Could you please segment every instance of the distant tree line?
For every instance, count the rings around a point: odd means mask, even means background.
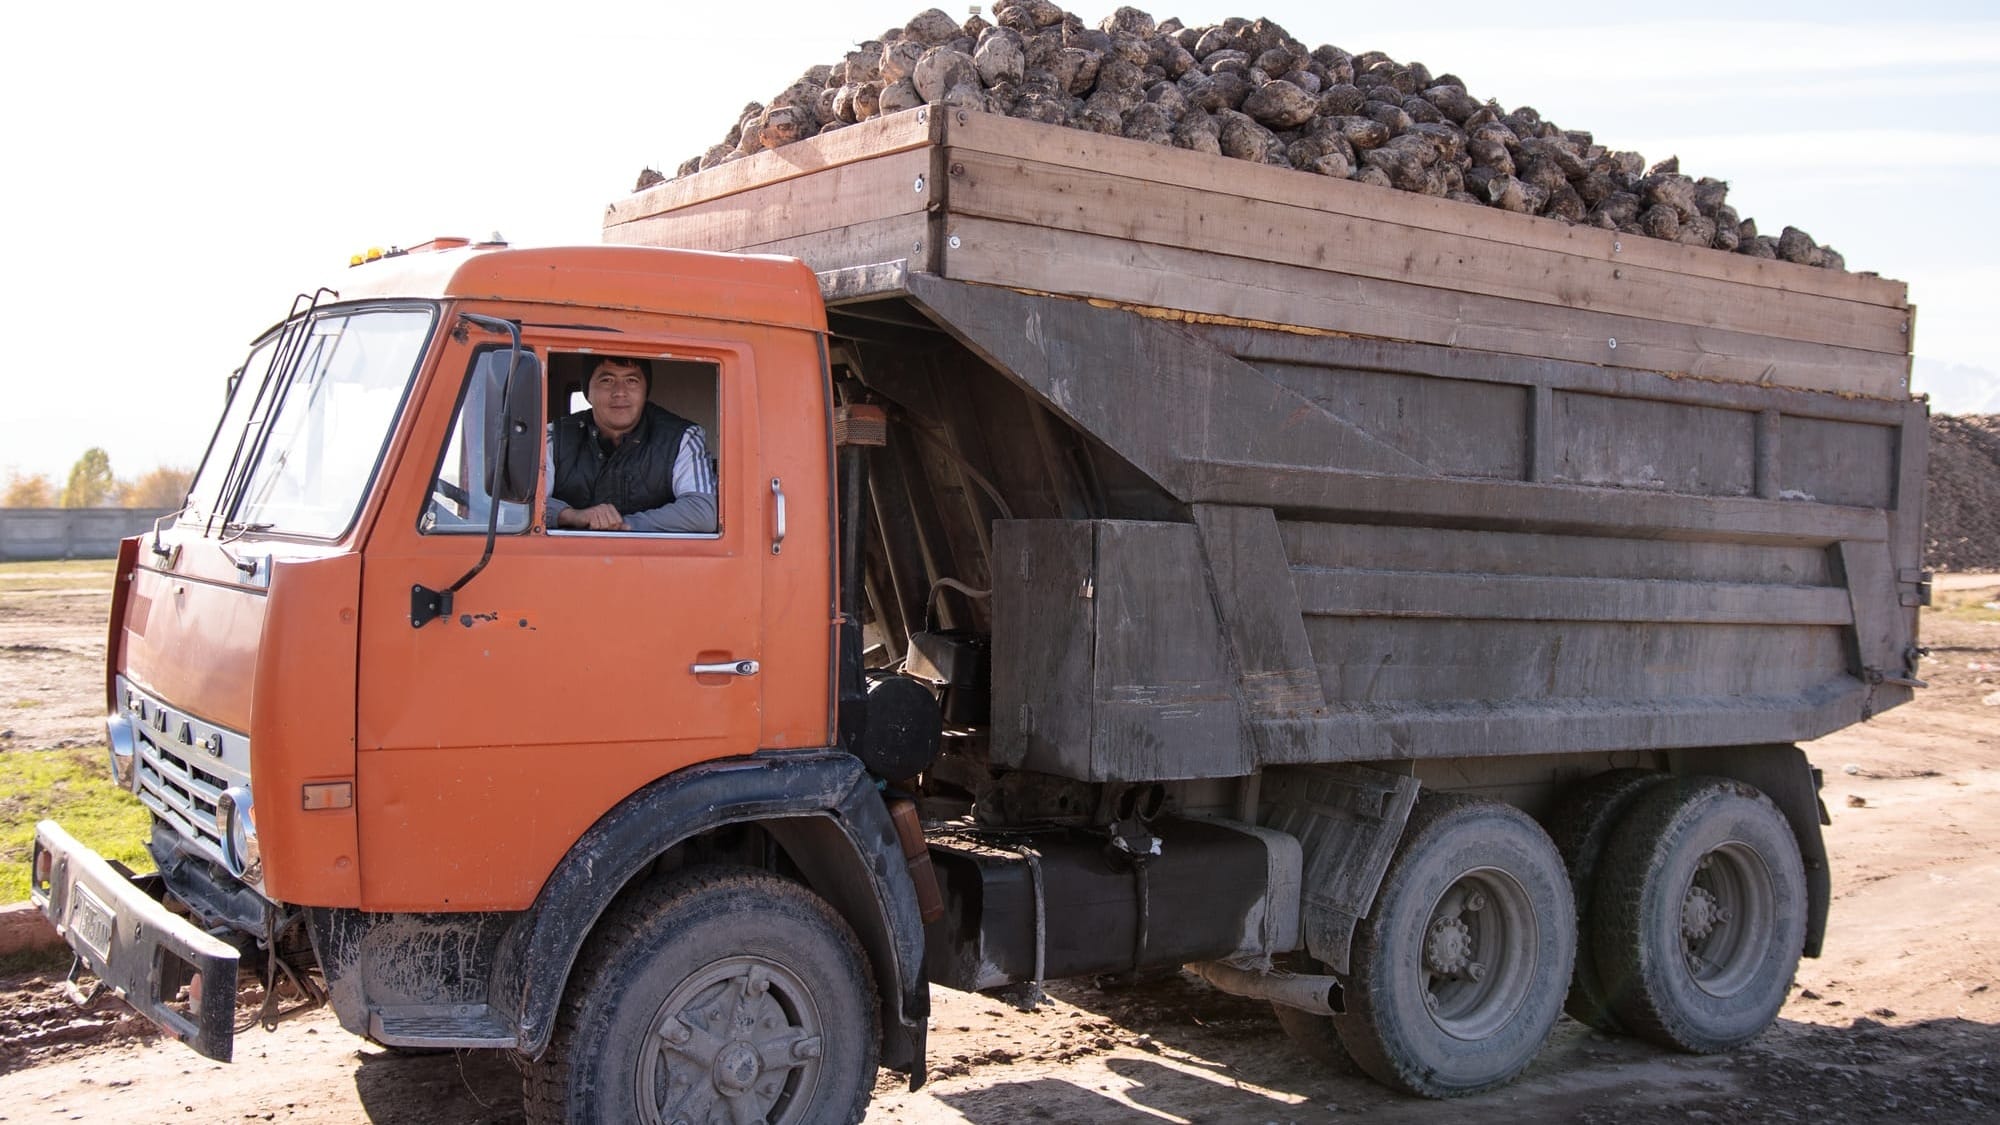
[[[167,466],[157,467],[133,479],[120,480],[113,472],[108,453],[99,446],[86,450],[71,469],[61,489],[47,474],[25,474],[10,470],[4,491],[0,491],[0,508],[88,508],[111,507],[146,508],[177,508],[183,503],[192,480],[193,470]]]

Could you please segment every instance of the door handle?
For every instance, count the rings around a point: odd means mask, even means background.
[[[746,659],[737,661],[729,661],[713,663],[698,663],[691,665],[691,673],[696,675],[715,674],[742,676],[746,677],[756,675],[761,668],[757,660]]]
[[[776,555],[781,553],[782,544],[787,534],[787,517],[786,498],[782,490],[780,478],[772,478],[770,484],[774,500],[775,525],[771,548],[771,554]]]

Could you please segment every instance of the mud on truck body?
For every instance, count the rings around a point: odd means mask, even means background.
[[[612,207],[604,246],[546,250],[440,243],[357,267],[257,342],[182,514],[122,546],[106,683],[114,772],[153,810],[156,875],[133,879],[48,822],[38,829],[34,893],[94,975],[204,1055],[230,1057],[239,972],[259,977],[276,1006],[327,1000],[352,1032],[389,1046],[493,1048],[525,1057],[530,1120],[854,1120],[882,1065],[922,1082],[930,984],[973,990],[1185,965],[1225,991],[1266,999],[1298,1042],[1412,1094],[1449,1097],[1503,1084],[1531,1061],[1561,1013],[1688,1051],[1726,1050],[1762,1032],[1827,930],[1828,876],[1816,775],[1797,745],[1911,697],[1926,411],[1907,396],[1908,312],[1898,284],[1655,244],[1345,184],[1250,167],[1222,182],[1196,155],[1014,122],[916,110],[663,185]],[[677,535],[555,531],[542,518],[541,436],[603,354],[647,357],[656,400],[706,428],[717,464],[719,531]]]

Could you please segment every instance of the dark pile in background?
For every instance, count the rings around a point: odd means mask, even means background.
[[[1585,131],[1561,128],[1528,106],[1510,110],[1470,95],[1462,79],[1374,51],[1354,54],[1328,44],[1311,49],[1268,20],[1228,19],[1213,27],[1188,27],[1124,6],[1093,28],[1049,0],[1005,0],[993,6],[994,24],[975,15],[961,23],[934,8],[860,46],[838,62],[814,67],[766,104],[750,103],[720,143],[678,167],[680,177],[868,119],[928,104],[956,106],[1214,154],[1688,244],[1840,270],[1843,257],[1792,226],[1774,238],[1728,205],[1726,182],[1682,174],[1674,156],[1651,166],[1636,152],[1610,150]],[[640,175],[639,190],[666,179],[650,168]]]
[[[1938,415],[1931,418],[1926,519],[1926,566],[1937,570],[1964,572],[2000,571],[2000,415]]]

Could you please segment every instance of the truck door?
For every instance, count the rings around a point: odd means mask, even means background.
[[[755,751],[760,732],[762,568],[769,549],[752,410],[751,363],[731,350],[620,340],[619,351],[650,358],[658,375],[652,397],[701,425],[715,466],[718,526],[714,531],[670,534],[568,532],[542,528],[541,504],[505,510],[490,562],[456,596],[449,615],[413,628],[410,595],[416,585],[439,589],[457,580],[481,556],[487,512],[479,468],[481,366],[508,349],[488,336],[453,345],[425,397],[423,411],[366,554],[356,776],[365,901],[379,909],[511,909],[527,905],[564,848],[609,807],[647,782],[693,763]],[[531,337],[526,341],[549,372],[558,414],[584,350]]]

